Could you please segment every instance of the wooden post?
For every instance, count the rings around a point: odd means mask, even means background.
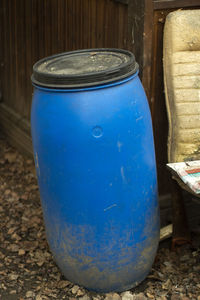
[[[129,0],[128,5],[128,40],[127,48],[135,54],[136,60],[139,64],[140,68],[140,78],[142,78],[143,60],[143,42],[144,22],[144,21],[145,0]]]
[[[152,78],[151,74],[152,68],[152,54],[153,34],[153,4],[152,0],[145,0],[144,21],[143,43],[143,65],[142,82],[149,101],[151,107],[152,98],[151,100],[151,82]]]

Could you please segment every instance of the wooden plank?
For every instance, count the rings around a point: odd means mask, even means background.
[[[130,0],[114,0],[114,2],[118,2],[123,4],[128,5]]]
[[[5,48],[3,47],[5,47],[3,43],[5,43],[5,32],[2,30],[0,30],[0,43],[1,47],[0,56],[0,74],[2,73],[3,75],[4,71],[4,66],[3,61]],[[0,9],[0,28],[4,28],[4,10],[2,9]],[[1,78],[0,80],[0,102],[3,101],[4,88],[2,82]]]
[[[163,65],[162,61],[163,57],[163,31],[165,19],[166,15],[169,13],[169,9],[165,11],[155,11],[154,16],[154,26],[152,52],[151,90],[150,92],[151,102],[151,108],[153,124],[156,156],[159,188],[159,192],[163,194],[167,193],[169,191],[170,181],[170,177],[167,170],[165,166],[167,162],[167,148],[168,126],[168,122],[166,110],[164,90],[163,79]]]
[[[152,50],[153,30],[153,2],[148,0],[145,0],[144,22],[143,43],[143,68],[142,81],[147,97],[149,101],[150,107],[150,109],[152,105],[151,92],[150,94],[151,88],[151,81],[152,75],[151,77],[152,65]]]
[[[127,48],[135,54],[136,59],[139,64],[140,68],[140,78],[142,78],[143,60],[143,42],[144,22],[145,1],[146,0],[131,0],[133,1],[129,1],[128,8],[128,33]]]
[[[31,30],[31,7],[27,1],[25,3],[25,13],[26,17],[24,21],[25,31],[24,43],[24,47],[26,52],[25,69],[25,73],[24,77],[28,80],[29,80],[29,84],[26,84],[26,86],[24,89],[24,95],[26,96],[22,96],[27,98],[23,99],[24,115],[28,120],[30,117],[31,103],[30,98],[32,97],[27,97],[27,95],[32,95],[31,76],[32,72],[32,68],[29,67],[32,65],[32,49]],[[23,77],[23,82],[24,80],[24,78]],[[25,106],[24,104],[25,102]]]
[[[26,61],[28,49],[26,49],[25,44],[26,43],[25,38],[26,21],[25,12],[25,5],[23,1],[19,1],[15,0],[16,4],[15,9],[16,17],[16,21],[11,23],[12,24],[14,28],[17,24],[16,37],[16,53],[14,50],[12,54],[16,59],[16,73],[18,77],[18,79],[16,83],[17,87],[17,101],[14,102],[16,103],[12,103],[12,107],[16,112],[20,113],[22,117],[26,116],[27,117],[29,116],[25,114],[29,112],[27,110],[26,107],[26,100],[25,96],[27,92],[27,87],[24,83],[24,79],[26,78]],[[15,95],[13,94],[11,99],[14,99]],[[15,74],[13,74],[14,78]],[[30,77],[26,79],[30,79]],[[18,55],[15,54],[18,53]],[[23,57],[23,59],[20,58]],[[12,7],[11,10],[12,12]]]
[[[97,12],[97,3],[96,1],[92,1],[91,3],[90,12],[92,20],[92,26],[90,30],[91,30],[91,48],[95,48],[97,47],[96,43],[97,29],[97,24],[96,20]],[[82,16],[82,24],[84,21],[84,16]]]
[[[20,114],[28,119],[30,118],[30,113],[32,93],[32,88],[30,79],[33,64],[38,60],[46,56],[75,49],[95,47],[117,47],[126,48],[127,32],[127,5],[109,0],[87,0],[83,1],[77,0],[62,0],[58,1],[52,0],[32,0],[28,1],[24,0],[19,1],[15,0],[1,0],[0,4],[1,20],[0,18],[1,36],[1,44],[2,48],[1,55],[0,78],[2,97],[7,105],[13,108]]]
[[[154,0],[154,9],[157,10],[167,9],[178,8],[198,7],[200,6],[200,1],[198,0],[165,0]]]
[[[17,45],[18,47],[18,41],[16,38],[16,33],[19,26],[17,23],[15,27],[13,23],[15,22],[11,21],[16,19],[16,0],[14,0],[13,3],[9,3],[8,8],[9,14],[8,12],[9,28],[8,33],[10,34],[8,35],[9,41],[9,46],[7,50],[8,52],[9,50],[9,58],[10,58],[8,66],[9,72],[8,70],[9,78],[7,83],[7,87],[9,92],[13,97],[13,91],[15,90],[17,96],[18,94],[18,84],[17,84],[19,80],[19,72],[17,72],[18,63],[15,55],[13,54],[18,50]],[[13,82],[13,87],[12,91],[9,91],[9,81]],[[19,106],[21,106],[21,100],[19,97]],[[11,105],[11,99],[8,99],[8,100]],[[16,104],[17,103],[13,103],[14,108]],[[14,77],[13,74],[17,74]],[[19,39],[21,38],[20,36]]]

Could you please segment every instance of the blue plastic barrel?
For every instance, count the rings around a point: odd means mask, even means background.
[[[123,291],[138,285],[148,274],[154,261],[159,239],[159,213],[157,197],[157,186],[156,169],[151,118],[148,103],[142,86],[138,76],[138,66],[132,53],[124,50],[110,49],[91,49],[64,53],[46,58],[34,64],[32,79],[34,87],[34,93],[32,105],[31,124],[34,155],[47,238],[52,253],[57,264],[67,279],[88,289],[100,292]]]

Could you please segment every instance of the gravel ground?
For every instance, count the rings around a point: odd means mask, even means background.
[[[1,136],[0,141],[0,299],[5,300],[22,300],[63,299],[98,300],[102,299],[111,300],[131,300],[158,299],[163,300],[170,299],[175,300],[200,299],[200,234],[196,233],[193,237],[193,245],[180,247],[174,253],[170,249],[170,241],[161,244],[154,264],[150,274],[146,280],[135,289],[119,294],[115,293],[103,294],[98,294],[89,292],[83,288],[73,284],[63,277],[53,260],[46,241],[38,190],[33,161],[22,156],[14,149],[9,146],[5,140]]]

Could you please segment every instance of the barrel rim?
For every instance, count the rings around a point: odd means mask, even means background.
[[[50,56],[44,58],[36,62],[33,67],[33,73],[31,78],[33,85],[35,85],[50,88],[69,89],[89,87],[103,85],[108,84],[122,80],[129,77],[134,74],[138,71],[139,67],[136,61],[133,53],[127,50],[122,49],[110,48],[96,48],[94,49],[85,49],[73,51],[65,52]],[[38,70],[39,66],[55,59],[61,58],[65,56],[76,55],[87,53],[96,53],[99,52],[109,52],[122,54],[127,55],[128,61],[123,63],[116,67],[110,68],[109,70],[103,71],[84,73],[84,75],[74,75],[58,74],[46,73]]]

